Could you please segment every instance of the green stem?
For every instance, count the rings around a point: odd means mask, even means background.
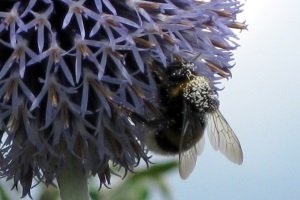
[[[89,200],[89,196],[87,184],[87,176],[83,169],[83,166],[80,160],[72,155],[68,155],[64,164],[58,171],[57,174],[57,180],[60,192],[61,200]]]

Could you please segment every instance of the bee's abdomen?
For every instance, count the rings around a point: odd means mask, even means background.
[[[164,151],[164,152],[168,152],[170,154],[178,154],[179,152],[179,145],[180,135],[175,135],[179,132],[174,132],[172,133],[170,129],[165,129],[164,132],[158,132],[155,136],[155,138],[156,142],[160,149]]]
[[[171,154],[175,154],[179,153],[179,146],[181,135],[182,130],[183,110],[183,99],[182,95],[174,96],[170,96],[166,93],[161,104],[163,105],[163,109],[162,111],[164,114],[162,120],[161,118],[161,123],[165,127],[163,127],[159,130],[157,130],[157,133],[155,137],[157,144],[161,149]]]

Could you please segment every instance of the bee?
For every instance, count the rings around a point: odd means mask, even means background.
[[[242,164],[243,160],[243,154],[239,140],[230,126],[219,110],[219,103],[216,92],[212,88],[208,79],[203,76],[195,74],[193,70],[194,66],[194,62],[177,62],[172,63],[167,69],[162,69],[157,66],[153,71],[155,79],[158,83],[158,92],[160,113],[158,118],[152,121],[154,130],[147,134],[145,142],[148,148],[154,152],[161,154],[174,155],[179,155],[179,173],[182,179],[186,179],[192,172],[196,164],[197,156],[203,152],[205,140],[204,133],[206,129],[211,144],[215,150],[219,150],[223,154],[231,161],[237,164]]]

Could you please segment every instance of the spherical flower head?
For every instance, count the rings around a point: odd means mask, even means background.
[[[157,84],[153,74],[153,65],[157,65],[161,70],[165,70],[177,58],[190,61],[197,55],[202,55],[195,60],[195,71],[208,79],[213,85],[219,78],[229,78],[232,59],[232,51],[238,46],[234,40],[236,36],[232,29],[246,29],[245,25],[236,21],[236,16],[240,11],[241,4],[236,0],[212,0],[208,1],[192,0],[57,0],[17,0],[13,1],[1,1],[0,8],[0,138],[0,176],[13,180],[16,188],[19,182],[23,188],[23,196],[30,193],[33,178],[50,185],[56,176],[57,169],[64,165],[68,154],[72,154],[80,160],[86,173],[99,176],[101,184],[109,184],[111,170],[111,166],[119,166],[132,172],[142,159],[148,164],[149,158],[143,142],[144,135],[148,129],[147,118],[155,117],[155,110],[158,104]]]

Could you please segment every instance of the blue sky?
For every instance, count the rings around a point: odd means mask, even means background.
[[[233,128],[238,136],[244,151],[244,163],[240,166],[235,165],[228,161],[220,153],[213,151],[207,139],[205,151],[198,159],[198,163],[191,177],[185,181],[181,181],[175,172],[168,179],[174,192],[174,199],[179,200],[185,199],[194,200],[211,200],[228,199],[232,200],[249,199],[279,200],[286,199],[293,200],[300,199],[300,152],[299,148],[300,132],[300,46],[300,2],[296,0],[289,0],[285,1],[279,0],[249,0],[244,7],[244,13],[240,16],[241,20],[246,20],[250,29],[239,34],[241,47],[235,53],[236,65],[232,72],[234,77],[228,81],[224,82],[225,90],[220,92],[221,111]]]

